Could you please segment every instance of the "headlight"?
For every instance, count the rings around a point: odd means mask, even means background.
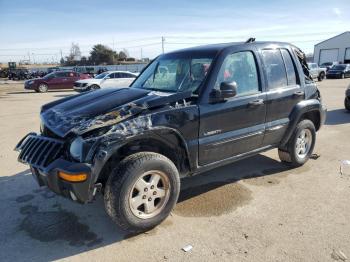
[[[76,137],[78,138],[74,139],[70,146],[70,155],[76,160],[81,160],[83,147],[83,139],[80,137]]]

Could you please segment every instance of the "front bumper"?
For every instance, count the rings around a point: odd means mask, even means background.
[[[84,163],[72,162],[64,159],[61,153],[63,149],[63,142],[60,140],[41,136],[34,133],[30,133],[21,140],[16,147],[16,150],[20,152],[18,159],[18,161],[29,165],[33,176],[40,186],[46,186],[56,193],[81,203],[86,203],[92,200],[94,196],[99,189],[100,185],[94,183],[92,168],[90,164]],[[66,181],[59,176],[59,172],[63,172],[73,177],[80,174],[85,174],[87,178],[83,181],[77,182]]]
[[[69,198],[80,203],[86,203],[92,200],[99,188],[98,185],[94,185],[92,182],[91,168],[87,164],[79,163],[74,163],[67,161],[63,159],[57,159],[48,166],[45,170],[41,170],[37,168],[31,166],[32,176],[33,174],[34,179],[38,182],[39,186],[46,186],[54,192],[67,198]],[[59,177],[58,173],[60,171],[71,174],[80,174],[82,173],[87,174],[87,179],[82,182],[69,182],[64,180]]]
[[[326,76],[326,78],[331,79],[337,78],[341,78],[341,75],[343,74],[339,73],[327,73]]]
[[[73,88],[75,91],[80,92],[85,92],[89,90],[89,86],[75,86],[74,84]]]
[[[34,84],[32,84],[34,83],[30,84],[26,81],[24,84],[24,89],[29,90],[34,90],[35,88]]]

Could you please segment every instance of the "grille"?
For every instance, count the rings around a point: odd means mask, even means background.
[[[21,162],[32,166],[38,168],[43,168],[47,167],[50,163],[58,158],[61,154],[62,149],[63,145],[63,142],[58,140],[46,137],[34,135],[28,135],[24,141],[16,148],[20,153],[18,159]]]

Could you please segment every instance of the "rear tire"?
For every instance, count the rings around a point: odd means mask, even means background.
[[[323,72],[321,72],[318,77],[318,81],[322,81],[325,77],[325,73]]]
[[[156,153],[148,152],[140,152],[132,155],[124,159],[112,172],[106,184],[104,198],[106,211],[115,223],[125,230],[134,233],[146,231],[154,227],[166,219],[176,204],[179,195],[180,187],[180,180],[178,171],[173,162],[164,156]]]
[[[344,101],[344,105],[347,110],[350,111],[350,100],[347,96]]]
[[[306,163],[310,157],[313,151],[316,139],[316,132],[315,127],[312,121],[306,119],[299,122],[288,142],[286,150],[279,148],[278,151],[279,157],[281,161],[287,163],[293,167],[297,167],[302,165]]]

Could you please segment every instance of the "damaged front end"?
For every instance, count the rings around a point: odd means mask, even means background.
[[[148,92],[144,96],[137,95],[136,99],[125,104],[117,106],[97,115],[91,115],[93,108],[85,107],[85,114],[74,108],[61,104],[56,104],[51,108],[45,108],[41,114],[42,123],[41,134],[30,133],[21,140],[15,148],[19,153],[18,161],[30,165],[33,176],[40,186],[46,186],[56,193],[81,203],[90,202],[103,185],[97,182],[100,173],[104,165],[112,153],[109,149],[123,145],[128,139],[153,130],[152,109],[163,107],[170,104],[178,105],[178,101],[183,101],[192,95],[188,92],[161,96]],[[71,104],[74,99],[67,102]]]

